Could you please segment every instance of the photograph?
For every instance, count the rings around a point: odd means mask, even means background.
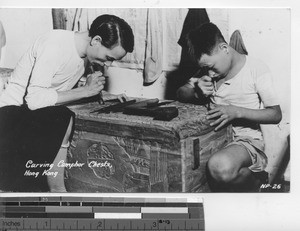
[[[291,10],[286,8],[0,8],[0,43],[1,51],[0,74],[0,192],[115,193],[176,193],[261,192],[290,193],[291,39]]]
[[[300,226],[299,148],[299,97],[298,57],[300,34],[300,4],[295,0],[239,0],[181,1],[159,0],[66,1],[2,0],[0,4],[0,212],[0,230],[37,230],[130,230],[283,231],[298,231]],[[82,212],[74,214],[74,209]]]

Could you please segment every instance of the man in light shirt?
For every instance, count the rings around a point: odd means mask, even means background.
[[[15,177],[22,177],[27,170],[24,165],[29,159],[40,165],[45,162],[53,162],[52,172],[58,172],[56,177],[48,176],[47,181],[50,192],[62,192],[66,191],[64,183],[64,169],[57,166],[58,161],[66,160],[67,149],[74,121],[74,114],[68,109],[60,105],[99,94],[104,89],[105,79],[102,72],[97,71],[89,75],[83,87],[73,88],[84,74],[86,62],[103,66],[108,66],[115,60],[120,60],[129,52],[133,51],[134,37],[131,27],[121,18],[111,15],[103,15],[96,18],[92,23],[89,31],[79,32],[60,30],[54,30],[39,37],[19,61],[12,74],[9,84],[0,97],[0,147],[0,162],[10,156],[22,156],[19,166],[20,170],[15,167],[16,170],[11,169],[13,175],[15,170]],[[4,170],[6,166],[0,166],[0,177],[6,178],[7,183],[14,177],[7,176]],[[10,189],[8,186],[7,190],[23,190],[17,187]],[[13,165],[13,160],[7,160],[8,165]],[[22,137],[16,136],[21,131]],[[108,92],[104,97],[109,97]],[[24,177],[27,181],[29,177]]]
[[[216,131],[232,123],[233,135],[233,141],[223,149],[218,151],[211,156],[207,164],[208,181],[213,191],[233,192],[242,191],[254,191],[258,189],[261,183],[262,177],[267,164],[267,157],[264,152],[264,141],[259,124],[275,124],[280,122],[282,116],[280,106],[272,85],[272,76],[267,66],[261,61],[239,53],[227,44],[219,29],[213,23],[206,23],[189,33],[187,41],[190,55],[198,65],[200,70],[207,70],[202,75],[194,76],[183,86],[178,89],[177,93],[180,100],[187,102],[195,102],[208,105],[207,119],[211,120],[210,124]]]

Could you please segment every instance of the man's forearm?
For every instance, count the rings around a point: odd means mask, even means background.
[[[56,102],[57,106],[58,105],[71,102],[77,100],[84,98],[90,97],[92,95],[88,95],[87,92],[88,91],[84,91],[84,87],[78,87],[80,88],[76,88],[66,91],[57,92],[58,94],[57,104]]]
[[[276,124],[280,122],[282,117],[281,110],[279,105],[268,107],[264,109],[251,109],[230,105],[216,105],[213,109],[209,110],[206,117],[209,120],[214,120],[210,124],[211,126],[215,126],[215,132],[234,120],[244,120],[260,124]]]
[[[279,105],[275,105],[277,106],[268,107],[264,109],[260,109],[254,110],[256,109],[238,108],[237,111],[237,117],[241,119],[245,119],[251,121],[262,124],[276,124],[280,122],[282,118],[282,115],[281,110]]]

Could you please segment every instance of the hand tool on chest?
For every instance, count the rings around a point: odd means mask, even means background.
[[[169,100],[160,102],[159,101],[158,99],[153,99],[144,102],[133,104],[129,106],[125,107],[123,113],[126,114],[130,115],[147,116],[153,117],[156,121],[157,120],[169,121],[178,116],[178,111],[177,107],[173,106],[165,107],[160,107],[160,106],[174,102]]]
[[[148,116],[152,117],[157,120],[169,121],[174,118],[178,116],[178,111],[177,107],[173,106],[167,107],[160,107],[160,106],[168,104],[174,101],[170,100],[160,101],[157,99],[147,99],[149,100],[138,101],[134,100],[130,100],[122,103],[119,103],[109,106],[92,111],[89,113],[98,113],[123,112],[124,114],[133,115],[144,116]]]

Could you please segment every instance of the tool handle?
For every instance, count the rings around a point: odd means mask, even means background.
[[[90,113],[103,113],[116,112],[121,111],[127,106],[132,104],[136,102],[136,100],[130,100],[128,101],[124,101],[126,102],[119,103],[112,105],[102,108],[91,111]]]
[[[155,109],[153,113],[155,121],[156,120],[169,121],[178,116],[179,112],[177,107],[163,107]]]
[[[127,107],[125,108],[124,109],[124,114],[132,115],[145,116],[150,116],[154,118],[156,120],[169,121],[178,116],[178,109],[175,107],[157,107],[153,108],[141,107]]]

